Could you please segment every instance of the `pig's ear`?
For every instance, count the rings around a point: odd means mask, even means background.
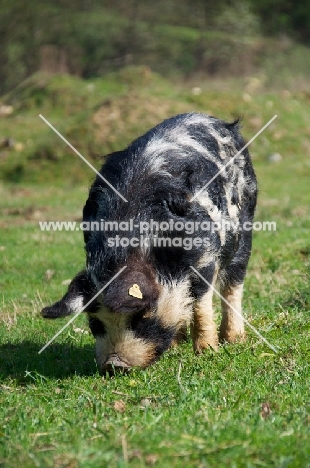
[[[91,286],[84,270],[73,279],[68,288],[68,292],[64,296],[63,298],[52,305],[42,309],[41,314],[44,318],[54,319],[59,318],[73,314],[79,312],[83,307],[91,298]],[[94,307],[95,303],[90,305]]]

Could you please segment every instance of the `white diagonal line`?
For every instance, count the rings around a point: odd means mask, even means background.
[[[121,270],[108,281],[92,298],[81,310],[72,317],[62,329],[58,331],[50,341],[42,348],[41,347],[40,351],[37,353],[40,354],[58,337],[75,319],[87,308],[89,304],[91,304],[93,300],[97,298],[102,292],[104,290],[111,284],[114,280],[127,266],[124,266]]]
[[[261,335],[258,331],[246,318],[242,316],[242,314],[225,299],[214,287],[214,286],[207,281],[192,265],[191,269],[218,295],[234,312],[237,315],[244,321],[259,338],[263,341],[276,353],[278,352],[276,348],[266,340],[263,335]]]
[[[257,137],[277,118],[277,115],[273,115],[275,116],[267,122],[243,147],[243,148],[236,153],[234,157],[230,159],[228,163],[224,166],[195,194],[190,200],[191,203],[202,191],[203,191],[218,177],[220,173],[226,169],[226,167],[232,164],[236,157],[240,155]]]
[[[73,147],[73,145],[60,134],[51,123],[40,114],[39,113],[39,117],[57,134],[74,152],[92,169],[109,187],[121,198],[126,202],[128,202],[128,201],[108,180],[104,178],[88,160],[77,150]]]

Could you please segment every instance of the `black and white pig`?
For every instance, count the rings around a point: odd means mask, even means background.
[[[233,342],[244,336],[244,325],[241,313],[241,304],[244,278],[251,251],[252,235],[251,225],[256,204],[257,188],[256,179],[247,148],[233,159],[245,144],[240,134],[238,121],[230,123],[200,113],[186,113],[166,120],[134,141],[125,150],[108,155],[100,173],[127,201],[122,198],[97,175],[91,188],[83,212],[86,259],[86,268],[73,279],[65,296],[53,305],[42,310],[43,318],[57,318],[79,312],[105,284],[125,266],[127,266],[86,309],[92,333],[96,340],[96,355],[99,371],[103,373],[112,369],[126,370],[134,366],[146,367],[160,357],[163,352],[186,335],[186,328],[190,325],[193,348],[198,353],[209,347],[216,349],[218,345],[218,335],[213,313],[212,300],[213,290],[208,284],[217,285],[222,296],[222,317],[219,336],[221,341]],[[195,268],[207,281],[202,280],[190,267]],[[104,225],[104,229],[90,229],[94,226]]]

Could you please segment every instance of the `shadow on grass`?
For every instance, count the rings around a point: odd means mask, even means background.
[[[0,345],[0,381],[9,378],[15,379],[19,385],[24,385],[49,378],[62,379],[73,375],[88,376],[95,374],[97,371],[95,360],[95,352],[94,345],[76,346],[69,344],[54,344],[40,354],[37,353],[40,349],[40,344],[29,341],[13,344],[9,343]]]

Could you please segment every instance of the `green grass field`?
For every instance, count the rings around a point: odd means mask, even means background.
[[[0,167],[2,179],[0,186],[0,279],[1,293],[0,334],[0,467],[61,467],[74,468],[121,467],[262,467],[291,468],[310,467],[309,361],[310,261],[310,193],[309,92],[283,89],[271,91],[254,82],[232,82],[224,84],[204,81],[188,84],[170,84],[143,67],[139,69],[128,69],[105,79],[88,82],[68,77],[35,77],[3,99],[14,107],[13,115],[1,118],[1,138],[14,137],[15,147],[0,149]],[[88,330],[84,316],[80,316],[55,342],[39,355],[40,348],[67,322],[63,319],[55,322],[44,321],[39,314],[41,308],[61,297],[67,287],[64,283],[84,266],[82,232],[41,232],[38,225],[39,220],[78,220],[94,174],[38,117],[40,112],[99,169],[101,154],[120,148],[164,118],[180,112],[193,110],[205,112],[227,120],[239,114],[243,119],[243,135],[249,140],[274,114],[279,115],[269,128],[252,143],[250,148],[260,187],[256,221],[277,221],[277,232],[255,232],[251,259],[245,286],[244,309],[247,320],[279,351],[275,353],[248,328],[246,343],[220,347],[218,354],[210,351],[198,357],[193,354],[190,341],[168,351],[158,363],[145,370],[135,370],[129,375],[101,378],[97,372],[94,356],[94,341]],[[278,152],[283,158],[273,164],[267,157]],[[191,89],[200,86],[199,94]]]

